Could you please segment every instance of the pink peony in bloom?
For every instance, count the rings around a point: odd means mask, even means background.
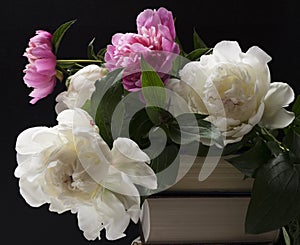
[[[29,103],[34,104],[39,100],[45,97],[50,94],[53,90],[55,86],[56,82],[56,57],[52,51],[52,34],[42,30],[36,31],[36,36],[32,37],[29,42],[29,46],[24,54],[24,56],[28,58],[29,64],[27,64],[24,73],[26,73],[23,79],[26,85],[35,89],[29,95],[34,98]]]
[[[132,92],[135,91],[140,90],[141,86],[140,73],[140,60],[142,55],[146,60],[158,73],[164,81],[168,78],[167,74],[171,68],[174,55],[179,53],[179,46],[176,44],[175,39],[176,35],[172,13],[164,8],[159,8],[157,11],[148,9],[139,14],[136,21],[138,33],[128,33],[124,34],[120,33],[115,34],[112,38],[112,45],[107,45],[107,51],[105,55],[105,66],[111,71],[118,68],[126,67],[123,76],[123,84],[125,89]]]

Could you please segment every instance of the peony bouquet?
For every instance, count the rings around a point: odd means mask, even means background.
[[[28,58],[24,79],[25,84],[32,89],[30,103],[34,104],[52,93],[57,83],[67,89],[56,96],[57,125],[49,128],[43,126],[26,129],[17,137],[16,148],[18,165],[14,175],[19,178],[20,193],[28,204],[36,208],[48,202],[50,211],[60,213],[67,211],[77,214],[78,225],[87,240],[100,239],[100,233],[104,228],[107,240],[115,240],[125,236],[125,231],[131,220],[137,224],[141,216],[143,204],[150,195],[166,190],[183,176],[178,176],[182,155],[194,156],[188,162],[189,168],[198,155],[215,156],[205,161],[199,175],[199,181],[206,179],[215,168],[221,156],[232,155],[226,160],[244,174],[246,178],[255,178],[245,224],[245,232],[255,234],[282,228],[286,242],[298,243],[300,231],[300,97],[286,110],[294,100],[294,92],[288,84],[281,82],[272,82],[268,65],[271,57],[256,45],[244,52],[236,41],[221,41],[212,48],[207,47],[195,30],[193,36],[194,48],[190,53],[185,52],[176,34],[172,13],[163,7],[156,10],[147,9],[140,13],[136,18],[137,29],[135,33],[118,33],[113,36],[109,45],[95,53],[93,39],[88,45],[88,59],[58,60],[58,50],[64,34],[76,21],[70,21],[60,26],[53,34],[40,29],[30,40],[24,56]]]

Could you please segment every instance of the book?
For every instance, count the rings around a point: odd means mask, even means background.
[[[144,232],[144,240],[143,244],[222,244],[234,243],[239,244],[245,243],[262,244],[269,244],[275,242],[278,238],[279,234],[279,230],[274,231],[261,234],[253,235],[244,233],[244,222],[247,208],[250,198],[245,196],[237,197],[166,197],[153,197],[148,199],[148,207],[147,212],[148,218],[142,219],[141,227]]]
[[[220,158],[218,163],[216,167],[208,177],[203,181],[199,181],[198,178],[201,169],[205,158],[203,157],[196,157],[194,163],[191,167],[187,164],[189,156],[182,156],[179,167],[177,183],[164,191],[173,193],[178,192],[235,192],[250,193],[252,188],[253,183],[253,179],[249,178],[245,178],[243,174],[233,166],[226,161],[224,157]],[[229,158],[233,156],[226,156]]]
[[[148,198],[141,223],[142,244],[243,244],[269,244],[275,242],[279,236],[279,230],[257,235],[245,234],[244,229],[246,214],[251,195],[251,191],[253,183],[253,179],[247,178],[245,179],[244,175],[229,163],[224,158],[220,158],[216,167],[209,177],[202,181],[199,181],[198,177],[204,161],[205,157],[197,157],[193,165],[188,164],[190,156],[182,156],[179,168],[177,183],[161,193],[156,194]]]

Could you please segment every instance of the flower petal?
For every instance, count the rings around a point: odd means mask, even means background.
[[[133,196],[139,196],[139,193],[137,189],[130,178],[119,170],[114,167],[110,167],[108,173],[106,177],[101,183],[102,186],[109,190],[122,195]]]
[[[24,130],[19,136],[18,136],[16,144],[16,151],[20,154],[26,154],[26,155],[38,153],[54,145],[53,141],[54,142],[57,141],[57,135],[56,131],[50,128],[44,127],[35,127]]]
[[[238,62],[241,58],[241,56],[240,56],[242,52],[238,43],[239,42],[233,41],[222,41],[218,43],[217,43],[214,48],[213,51],[213,55],[216,55],[220,60],[221,61],[227,61]]]
[[[112,156],[112,162],[113,166],[117,168],[120,171],[126,174],[130,178],[133,183],[144,186],[151,189],[157,189],[157,180],[156,176],[154,172],[145,162],[149,162],[150,160],[147,154],[140,150],[137,144],[131,140],[126,138],[119,138],[114,141],[112,151],[111,150]]]
[[[282,108],[278,110],[277,109],[276,114],[270,115],[264,117],[262,123],[261,121],[262,126],[263,126],[270,129],[275,129],[287,127],[294,119],[295,118],[295,114],[292,112],[290,112]]]
[[[104,227],[99,219],[99,216],[95,208],[91,206],[87,206],[83,205],[78,208],[78,212],[77,216],[78,220],[78,225],[80,229],[84,232],[84,235],[87,240],[95,240],[98,236],[100,239],[100,232]]]
[[[42,189],[42,187],[39,183],[38,181],[29,181],[26,179],[21,178],[19,182],[20,188],[20,192],[23,197],[28,204],[33,207],[38,207],[48,202],[48,198],[45,195]]]
[[[249,49],[246,53],[246,55],[252,55],[250,56],[254,57],[259,60],[260,63],[266,66],[268,62],[270,62],[272,59],[268,54],[258,47],[256,46],[254,46],[250,48]]]
[[[265,107],[264,113],[261,121],[261,125],[270,129],[283,128],[287,126],[294,120],[295,116],[293,112],[289,112],[282,108],[288,106],[294,99],[294,93],[292,89],[288,84],[280,82],[271,83],[270,88],[266,96],[264,101]]]
[[[86,172],[90,175],[96,183],[98,183],[105,178],[109,167],[109,163],[111,159],[110,154],[110,150],[107,144],[101,137],[95,127],[91,124],[92,118],[84,111],[78,108],[74,111],[73,117],[65,119],[66,121],[72,119],[73,126],[74,146],[75,146],[78,158]],[[58,118],[60,118],[62,114],[68,114],[73,111],[73,110],[65,110],[58,115]],[[72,116],[72,112],[71,114],[68,116]]]
[[[133,221],[135,223],[137,223],[139,219],[141,211],[140,208],[140,197],[138,196],[119,195],[118,195],[117,196],[120,201],[121,201],[130,217]]]
[[[124,237],[125,235],[124,233],[129,224],[130,220],[130,218],[126,211],[124,206],[122,202],[116,197],[116,195],[109,191],[105,191],[102,195],[101,197],[103,201],[101,203],[99,207],[99,209],[110,219],[103,223],[105,224],[104,225],[106,230],[106,238],[109,240],[115,240]]]
[[[149,162],[150,160],[149,156],[141,150],[137,144],[133,141],[131,139],[118,137],[115,141],[114,141],[112,150],[113,158],[113,165],[117,164],[121,162],[124,163],[129,162]]]

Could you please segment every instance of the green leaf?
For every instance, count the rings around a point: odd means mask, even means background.
[[[148,116],[152,122],[155,126],[162,126],[167,123],[174,118],[171,113],[161,108],[152,106],[148,106],[145,108]]]
[[[95,40],[95,38],[91,39],[93,40],[88,44],[87,52],[88,58],[92,60],[93,59],[97,60],[98,58],[94,51],[94,47],[93,44]]]
[[[300,132],[298,132],[297,128],[293,128],[289,129],[283,141],[290,150],[295,156],[297,158],[300,160]]]
[[[238,153],[244,146],[242,139],[241,141],[235,143],[231,143],[226,145],[223,150],[222,155],[227,156],[225,155],[230,155]]]
[[[271,157],[271,155],[269,150],[265,143],[261,140],[259,141],[254,146],[254,147],[240,155],[237,156],[226,160],[230,163],[241,172],[245,175],[249,177],[255,177],[255,173],[258,168],[264,164],[266,164]]]
[[[90,112],[92,117],[93,117],[96,124],[99,128],[99,132],[101,136],[111,148],[113,141],[111,130],[111,121],[113,113],[117,104],[122,100],[122,96],[124,92],[122,82],[121,83],[122,73],[123,69],[118,69],[109,73],[101,79],[96,82],[95,85],[96,88],[91,98],[90,107]]]
[[[101,49],[97,52],[97,58],[100,60],[104,61],[104,57],[107,50],[107,48],[105,47]]]
[[[203,41],[198,34],[194,28],[193,37],[194,49],[207,48],[206,44]]]
[[[295,114],[296,117],[300,115],[300,96],[299,94],[292,108],[292,110]]]
[[[96,113],[100,103],[104,95],[109,88],[115,84],[121,81],[122,77],[123,69],[121,68],[119,68],[108,73],[103,77],[99,80],[95,82],[95,90],[91,98],[91,114],[94,119],[95,119]]]
[[[111,147],[114,139],[113,140],[111,129],[112,123],[112,116],[115,109],[118,103],[122,100],[123,90],[123,86],[121,82],[120,82],[111,86],[104,95],[98,106],[96,115],[95,120],[96,125],[99,127],[100,134],[104,141]]]
[[[161,79],[152,66],[147,63],[144,59],[145,58],[141,57],[141,65],[142,75],[141,73],[142,81],[142,92],[145,100],[148,106],[155,106],[164,107],[166,98],[164,87],[164,85]]]
[[[225,146],[225,147],[223,150],[223,151],[222,155],[226,156],[227,155],[240,154],[248,150],[254,146],[259,138],[257,136],[257,127],[259,126],[255,126],[248,134],[244,135],[244,136],[241,141],[235,143],[231,143]]]
[[[277,157],[281,152],[282,154],[282,149],[280,147],[277,142],[273,141],[269,141],[267,142],[266,143],[266,144],[268,148],[273,155],[275,157]]]
[[[72,20],[72,21],[67,22],[58,27],[54,33],[53,32],[52,44],[54,48],[54,53],[56,54],[58,50],[60,43],[67,30],[76,22],[76,20]]]
[[[190,63],[190,60],[183,56],[179,55],[174,59],[171,71],[170,70],[169,75],[173,76],[174,77],[179,78],[179,72],[189,61]]]
[[[202,55],[206,55],[211,53],[212,49],[210,48],[200,48],[193,50],[193,51],[186,55],[186,58],[192,61],[199,60]]]
[[[299,245],[300,243],[300,215],[297,217],[292,221],[285,227],[282,228],[286,228],[285,231],[288,238],[289,239],[284,241],[290,241],[290,244],[293,245]]]
[[[148,147],[149,147],[150,143],[148,136],[151,129],[154,125],[150,119],[149,118],[145,109],[144,107],[143,109],[137,112],[132,118],[129,125],[129,132],[130,138],[138,144],[142,149]]]
[[[172,144],[165,147],[165,148],[159,156],[152,160],[151,161],[150,166],[157,175],[158,187],[159,189],[168,187],[174,184],[176,180],[178,174],[179,162],[178,152],[179,150],[177,146]],[[162,172],[164,170],[169,167],[168,171]]]
[[[300,115],[299,115],[296,117],[295,118],[293,122],[293,124],[295,127],[299,127],[300,129]]]
[[[145,201],[146,197],[151,195],[157,193],[158,190],[164,190],[173,185],[176,181],[178,173],[180,160],[178,153],[179,151],[178,147],[175,145],[169,145],[164,148],[164,149],[160,154],[160,155],[155,158],[151,160],[150,166],[157,175],[157,179],[158,187],[156,190],[151,190],[141,186],[137,186],[138,190],[139,188],[140,193],[143,193],[143,196],[141,197],[141,201]],[[166,170],[167,168],[167,171],[163,171]]]
[[[252,191],[251,201],[248,208],[245,225],[246,233],[255,234],[266,232],[280,228],[286,225],[300,214],[300,166],[291,163],[288,154],[281,154],[261,167],[257,172]]]
[[[91,113],[91,100],[89,100],[91,99],[87,100],[83,106],[80,108],[82,109],[89,113],[90,115]]]
[[[218,142],[222,144],[220,141],[220,133],[218,129],[209,122],[203,119],[208,116],[205,115],[189,113],[184,113],[169,121],[167,125],[168,135],[173,142],[177,144],[188,144],[194,141],[200,141],[201,138],[211,140]]]
[[[286,229],[284,228],[286,227],[282,227],[282,229],[284,240],[286,245],[291,245],[291,243],[290,238]]]

